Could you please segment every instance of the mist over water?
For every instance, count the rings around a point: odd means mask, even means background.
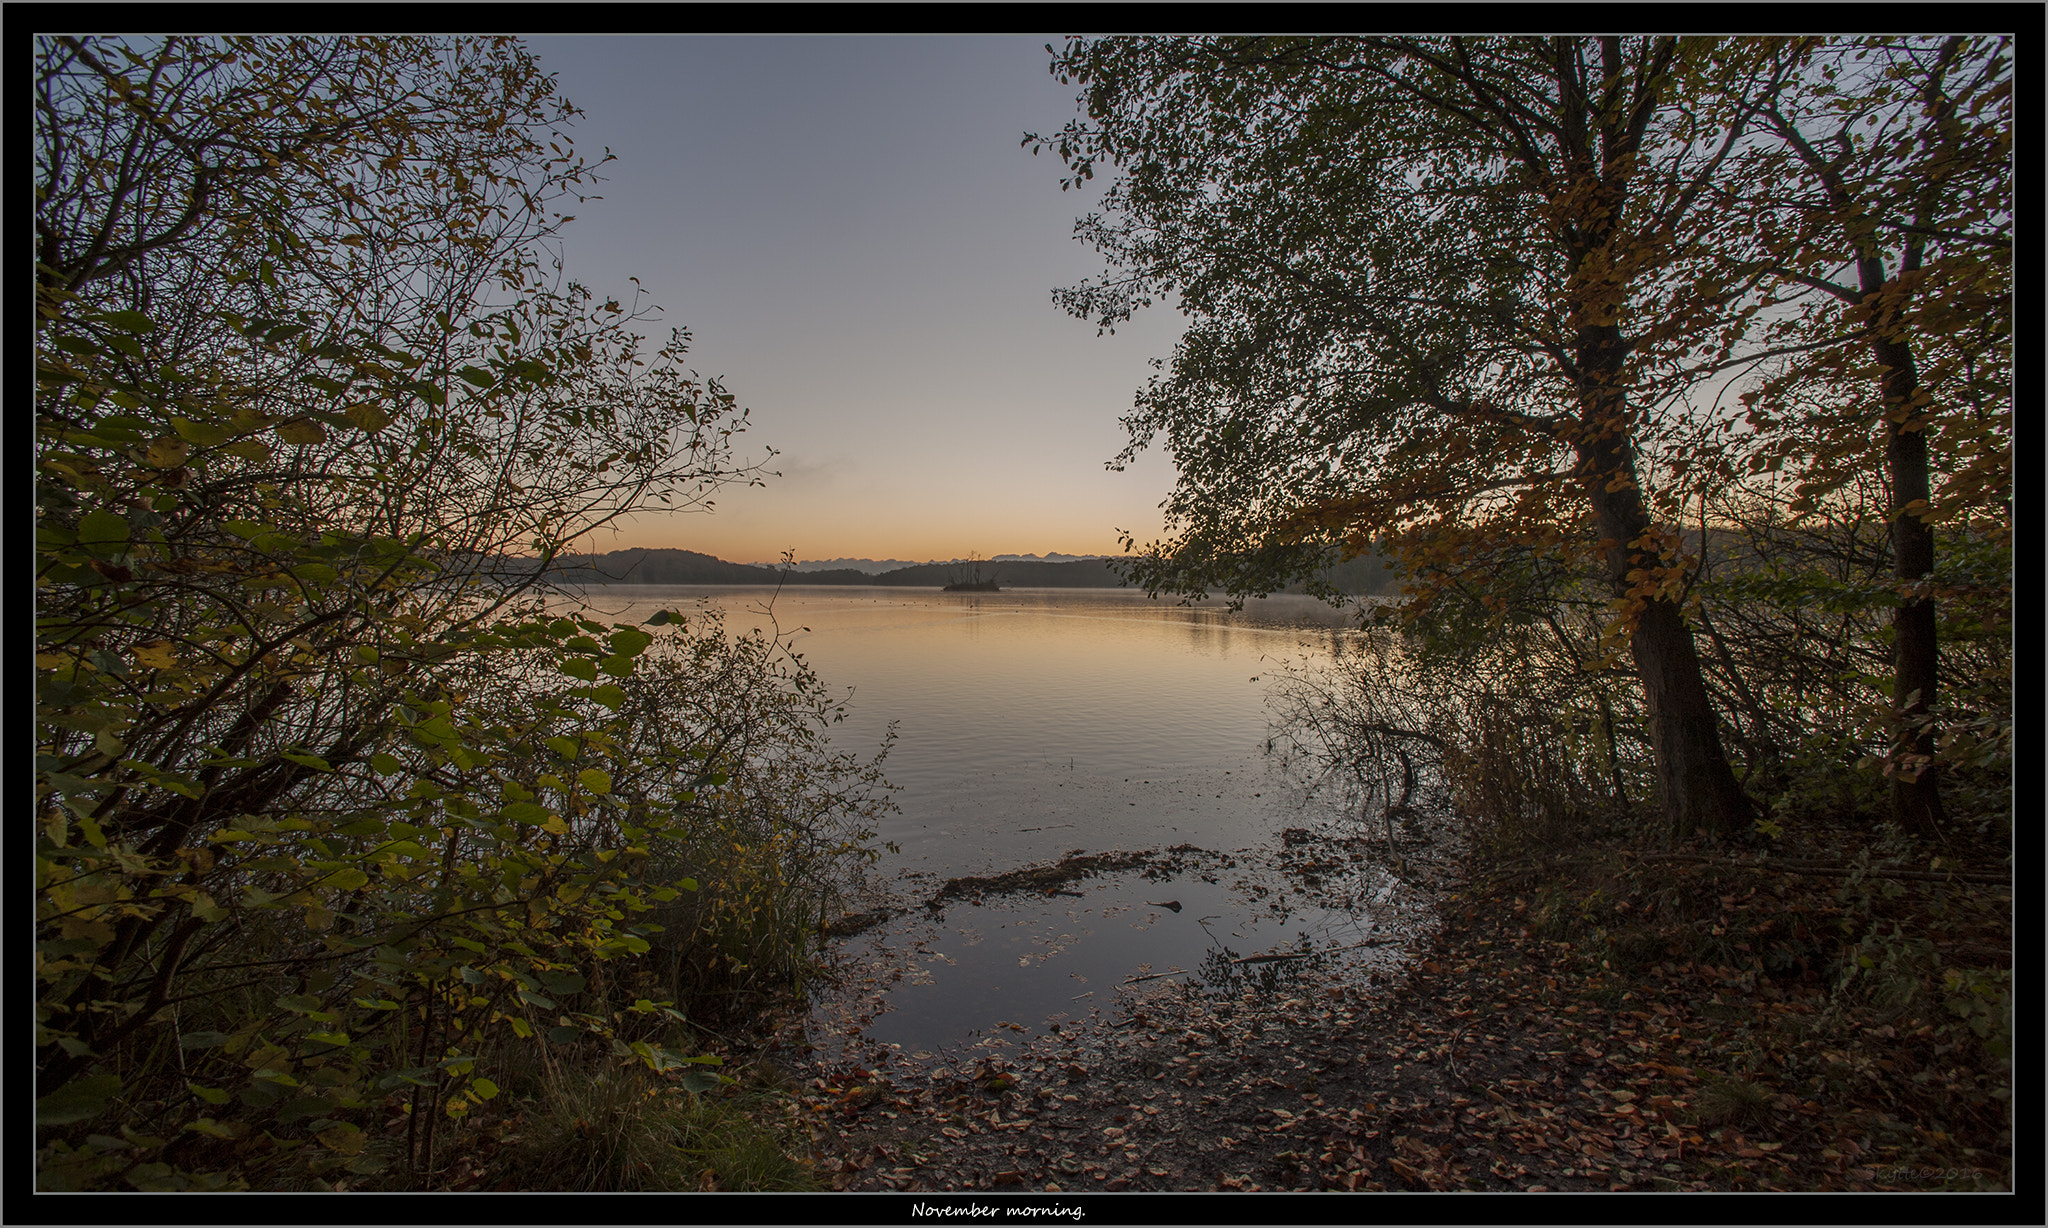
[[[1186,607],[1126,590],[1024,589],[984,595],[863,587],[620,586],[586,591],[596,617],[637,624],[661,609],[721,608],[730,632],[779,629],[834,691],[853,688],[850,718],[830,732],[835,749],[871,754],[893,721],[898,738],[884,766],[899,808],[878,834],[899,847],[876,866],[911,912],[844,945],[890,979],[885,1012],[866,1027],[871,1039],[936,1050],[1003,1021],[1031,1028],[1102,1005],[1114,983],[1140,971],[1195,967],[1224,949],[1240,954],[1357,936],[1357,916],[1290,907],[1230,874],[1150,882],[1133,873],[1078,880],[1069,896],[956,901],[938,915],[915,906],[953,876],[997,874],[1079,851],[1146,850],[1188,845],[1226,853],[1272,843],[1283,828],[1342,819],[1334,799],[1307,797],[1264,752],[1270,733],[1265,692],[1286,662],[1326,661],[1342,650],[1356,616],[1307,597],[1278,595],[1233,614],[1219,601]]]

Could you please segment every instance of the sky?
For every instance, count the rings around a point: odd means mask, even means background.
[[[663,313],[649,337],[689,328],[694,369],[721,378],[752,415],[741,449],[752,458],[776,448],[764,488],[726,488],[711,513],[650,514],[591,540],[588,548],[680,547],[739,562],[840,558],[938,559],[1007,553],[1117,554],[1119,528],[1153,539],[1174,471],[1155,448],[1121,474],[1103,466],[1127,441],[1119,419],[1182,329],[1179,313],[1157,306],[1108,337],[1054,305],[1051,290],[1101,273],[1101,259],[1071,233],[1100,192],[1062,192],[1059,158],[1019,147],[1025,131],[1056,132],[1075,112],[1075,91],[1047,73],[1049,36],[1017,36],[558,36],[527,41],[583,116],[571,130],[580,151],[614,153],[599,199],[579,207],[561,242],[568,273],[603,294],[630,294],[636,276]]]

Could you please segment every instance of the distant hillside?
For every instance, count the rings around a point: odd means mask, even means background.
[[[817,560],[797,561],[793,566],[794,571],[804,574],[825,571],[850,571],[873,575],[918,564],[912,560],[856,558],[837,558],[829,560]],[[762,562],[751,565],[772,570],[781,570],[778,564]]]
[[[913,560],[857,558],[844,557],[826,560],[798,560],[790,569],[805,574],[823,571],[848,570],[874,575],[911,567],[950,563],[966,563],[963,559],[942,560],[928,559],[921,563]],[[1083,556],[1050,552],[1044,555],[1030,554],[995,554],[981,562],[1031,562],[1060,563],[1096,559],[1104,556],[1092,555]],[[778,563],[757,562],[749,565],[774,570],[783,570]]]
[[[597,554],[559,556],[550,572],[555,581],[574,584],[601,584],[866,585],[940,588],[963,577],[962,563],[931,563],[906,566],[875,575],[850,568],[783,573],[779,568],[732,563],[699,552],[670,548],[637,548]],[[1006,588],[1117,588],[1125,585],[1109,559],[1088,559],[1066,562],[1011,560],[981,562],[982,576]],[[1324,574],[1339,591],[1354,595],[1389,595],[1398,592],[1398,579],[1376,558],[1367,556],[1334,566]],[[1302,591],[1298,583],[1287,591]]]
[[[727,562],[702,553],[670,548],[637,548],[597,554],[559,556],[550,572],[560,582],[585,584],[775,584],[782,576],[774,569]],[[846,573],[859,578],[849,582],[866,583],[870,578],[853,572]],[[806,576],[806,583],[833,582]],[[822,576],[840,573],[816,573]]]
[[[1114,588],[1123,586],[1121,579],[1105,560],[1087,560],[1059,563],[1013,561],[983,561],[980,565],[982,576],[1004,587]],[[967,565],[956,563],[933,563],[903,568],[874,577],[870,582],[881,585],[941,587],[960,579]]]

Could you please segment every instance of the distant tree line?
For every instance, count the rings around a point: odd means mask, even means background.
[[[570,584],[845,585],[916,587],[941,587],[956,580],[954,563],[926,563],[873,574],[846,568],[803,572],[729,562],[698,552],[672,548],[634,548],[598,554],[561,554],[547,561],[548,575],[554,582]],[[986,575],[1007,588],[1125,588],[1121,560],[1089,559],[1057,563],[1016,560],[985,563]],[[1382,558],[1369,554],[1327,566],[1316,577],[1325,592],[1348,595],[1389,595],[1398,591],[1398,578]],[[1307,581],[1296,580],[1275,591],[1309,592]],[[509,559],[499,564],[509,570],[520,565]]]

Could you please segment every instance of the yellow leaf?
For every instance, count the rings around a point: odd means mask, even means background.
[[[135,644],[131,650],[141,663],[148,668],[159,669],[169,668],[175,665],[177,659],[169,640],[153,640]]]
[[[351,422],[366,432],[377,432],[390,423],[392,417],[377,407],[366,403],[349,406],[344,412]]]
[[[145,463],[154,468],[163,469],[177,468],[184,463],[189,453],[189,444],[181,439],[166,437],[153,442],[146,450],[144,458]]]
[[[296,445],[307,445],[323,443],[326,438],[325,428],[319,422],[306,418],[296,418],[280,424],[277,428],[277,433],[286,443]]]
[[[339,1123],[319,1132],[316,1137],[323,1145],[340,1154],[353,1156],[362,1152],[366,1144],[366,1136],[358,1127],[345,1123]]]

